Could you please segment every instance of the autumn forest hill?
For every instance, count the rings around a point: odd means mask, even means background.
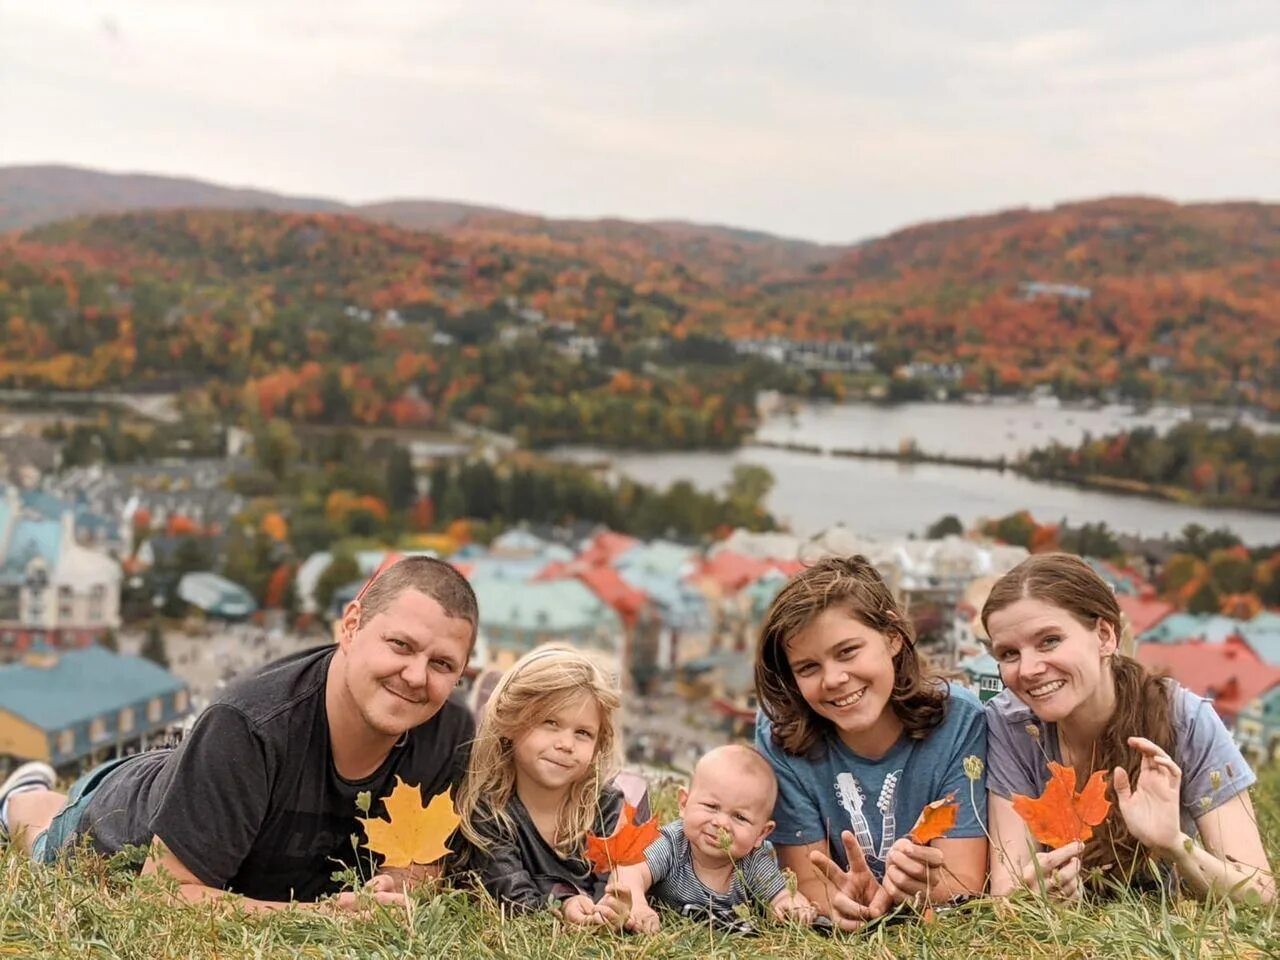
[[[1112,199],[923,225],[848,249],[795,246],[769,254],[769,239],[679,226],[572,223],[477,216],[439,232],[416,231],[340,214],[199,210],[143,212],[77,219],[0,237],[0,385],[75,390],[179,383],[188,389],[187,408],[233,412],[236,419],[283,417],[299,422],[447,428],[458,421],[510,433],[529,446],[574,442],[650,448],[734,446],[756,425],[755,392],[765,388],[808,397],[918,396],[946,392],[1018,393],[1042,384],[1066,400],[1098,395],[1242,406],[1280,413],[1280,206],[1248,203],[1181,206],[1154,200]],[[750,354],[751,345],[770,338],[796,345],[857,344],[856,359],[806,365]]]

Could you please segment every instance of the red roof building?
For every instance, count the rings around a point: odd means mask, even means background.
[[[631,586],[624,581],[614,568],[607,566],[597,566],[578,571],[575,576],[588,587],[603,602],[615,610],[628,627],[634,626],[640,614],[649,601],[648,595],[642,591]]]
[[[721,551],[706,559],[702,564],[689,578],[693,582],[711,582],[721,595],[734,594],[751,584],[770,571],[777,571],[789,578],[804,569],[804,563],[798,560],[765,559],[727,551]]]
[[[1219,644],[1198,640],[1171,644],[1153,643],[1140,644],[1137,653],[1138,660],[1151,670],[1167,673],[1180,683],[1197,694],[1211,699],[1218,713],[1228,725],[1234,725],[1240,711],[1252,701],[1280,685],[1280,667],[1265,663],[1242,637],[1234,635]]]
[[[638,545],[640,541],[627,535],[605,530],[595,536],[578,557],[578,561],[589,566],[596,566],[610,564],[619,556]]]
[[[1116,596],[1117,603],[1131,626],[1131,632],[1136,637],[1146,632],[1178,609],[1175,605],[1161,599],[1153,594],[1145,595],[1121,595]]]

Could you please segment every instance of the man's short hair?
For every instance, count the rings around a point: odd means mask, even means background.
[[[379,574],[359,595],[360,609],[358,628],[363,626],[370,618],[387,609],[400,594],[409,589],[415,590],[435,600],[447,616],[467,620],[472,624],[474,638],[478,625],[478,604],[474,591],[466,578],[447,562],[427,556],[411,556],[399,560]]]

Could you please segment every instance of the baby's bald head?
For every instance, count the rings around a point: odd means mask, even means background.
[[[752,747],[739,744],[731,744],[715,748],[704,755],[697,763],[691,777],[689,792],[692,796],[697,793],[699,781],[721,785],[733,780],[736,789],[742,793],[741,800],[758,803],[766,818],[772,814],[777,794],[777,781],[772,767],[766,759]]]

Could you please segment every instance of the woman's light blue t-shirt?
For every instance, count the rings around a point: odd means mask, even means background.
[[[1166,680],[1171,696],[1173,731],[1172,759],[1182,770],[1180,806],[1182,831],[1190,836],[1197,836],[1195,821],[1253,785],[1256,777],[1210,702],[1171,680]],[[1010,800],[1014,794],[1039,797],[1049,780],[1048,761],[1063,762],[1056,724],[1041,722],[1027,705],[1006,689],[986,704],[989,752],[988,762],[990,789],[997,795]]]
[[[847,868],[847,858],[839,835],[846,830],[853,832],[874,875],[883,877],[887,854],[894,841],[911,830],[925,805],[954,793],[959,806],[956,824],[947,834],[948,838],[983,838],[986,819],[986,774],[971,781],[965,771],[965,757],[986,758],[986,725],[981,704],[970,689],[951,683],[944,722],[922,739],[900,738],[883,757],[874,760],[859,756],[834,735],[828,735],[810,757],[793,756],[773,741],[771,723],[762,713],[757,716],[756,746],[773,766],[780,787],[774,813],[776,827],[771,839],[775,846],[802,845],[826,840],[833,860]]]

